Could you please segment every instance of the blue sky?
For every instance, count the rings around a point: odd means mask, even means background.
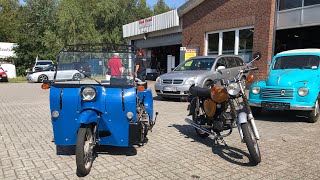
[[[186,0],[165,0],[165,1],[169,6],[169,7],[173,8],[177,8],[182,5],[182,4],[186,2]],[[157,2],[157,0],[147,0],[148,5],[151,7],[153,7]],[[19,0],[21,4],[23,4],[23,0]]]
[[[186,2],[186,0],[165,0],[165,1],[168,5],[169,7],[173,8],[177,8],[182,5],[182,4]],[[148,6],[149,4],[152,8],[157,2],[157,0],[147,0]]]

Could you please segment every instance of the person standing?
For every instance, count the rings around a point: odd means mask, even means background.
[[[123,68],[121,60],[119,57],[119,53],[114,53],[112,58],[109,60],[108,65],[108,66],[110,70],[110,75],[113,76],[121,76],[123,71]]]
[[[135,63],[135,76],[140,79],[140,80],[144,82],[145,81],[146,71],[145,64],[143,60],[144,53],[142,49],[140,48],[139,50],[138,48],[137,55]]]

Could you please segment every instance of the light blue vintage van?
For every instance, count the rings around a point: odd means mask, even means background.
[[[270,110],[293,110],[301,112],[304,115],[308,117],[308,122],[316,122],[319,118],[319,114],[320,70],[319,66],[320,56],[320,49],[300,49],[298,50],[292,50],[279,53],[272,60],[270,67],[270,71],[267,79],[264,81],[255,82],[250,88],[249,98],[250,106],[252,107],[253,113],[259,113],[264,108]]]

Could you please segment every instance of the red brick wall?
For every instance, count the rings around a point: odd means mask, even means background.
[[[254,26],[254,37],[253,52],[259,51],[263,54],[261,60],[254,63],[255,66],[259,67],[259,72],[257,72],[257,79],[265,79],[268,72],[267,61],[272,58],[272,50],[274,22],[275,6],[276,0],[205,0],[205,1],[190,11],[182,17],[183,21],[183,30],[182,34],[183,38],[183,46],[186,46],[200,49],[200,55],[204,55],[205,45],[205,38],[206,32],[216,31],[249,26]]]

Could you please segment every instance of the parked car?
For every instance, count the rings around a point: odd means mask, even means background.
[[[159,97],[172,98],[179,98],[188,96],[190,86],[195,85],[201,87],[207,87],[213,80],[218,79],[230,79],[235,77],[238,73],[240,69],[244,68],[245,64],[242,58],[238,56],[232,55],[222,55],[218,56],[201,56],[195,57],[183,62],[172,71],[172,72],[164,74],[160,76],[156,79],[155,88],[156,92]],[[246,73],[242,78],[245,83]]]
[[[300,112],[308,117],[308,122],[316,122],[319,118],[320,76],[319,61],[320,63],[320,49],[300,49],[296,50],[292,50],[283,52],[276,55],[272,60],[268,77],[266,80],[257,82],[252,85],[250,89],[249,100],[250,104],[254,113],[260,113],[262,109],[275,110],[294,110]]]
[[[0,82],[8,82],[8,77],[5,70],[1,67],[0,68]]]
[[[27,74],[27,80],[33,82],[42,82],[46,80],[53,80],[54,78],[55,72],[57,72],[56,79],[57,80],[79,80],[85,77],[83,76],[85,75],[81,74],[78,70],[71,69],[61,70],[55,71],[55,66],[53,65],[51,65],[46,68],[43,69],[43,71]]]
[[[36,60],[34,67],[32,68],[32,72],[44,71],[42,70],[50,66],[51,65],[53,65],[53,61],[51,60]]]

